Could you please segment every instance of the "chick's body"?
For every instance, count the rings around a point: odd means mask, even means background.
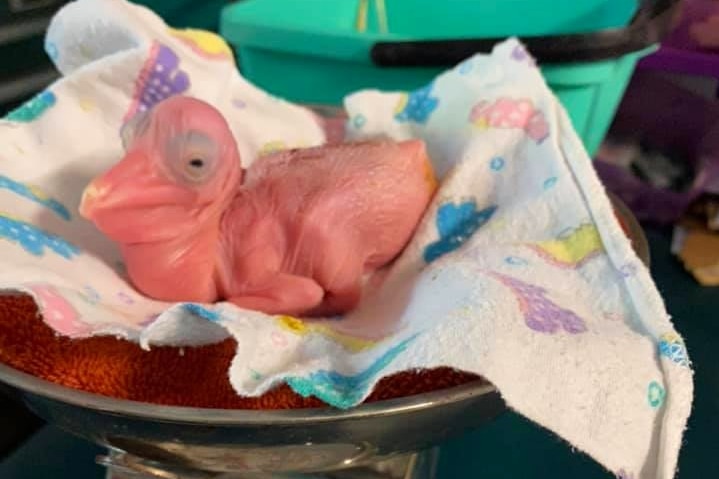
[[[306,313],[310,304],[328,314],[352,308],[360,298],[362,276],[392,261],[408,242],[434,190],[431,168],[421,142],[348,144],[287,151],[258,159],[247,171],[244,183],[225,214],[221,225],[224,265],[232,269],[221,274],[222,295],[233,299],[238,305],[270,312]]]
[[[437,185],[423,143],[418,141],[350,143],[284,151],[256,159],[247,170],[242,170],[236,144],[222,116],[210,105],[185,97],[174,97],[159,104],[129,140],[127,157],[90,185],[80,210],[111,238],[120,244],[133,283],[147,295],[160,300],[213,302],[226,299],[240,306],[273,314],[337,314],[353,308],[360,299],[363,277],[393,260],[409,241]]]

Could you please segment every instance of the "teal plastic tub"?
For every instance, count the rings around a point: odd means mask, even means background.
[[[339,105],[347,94],[360,89],[411,90],[424,85],[438,74],[476,53],[490,51],[493,45],[509,36],[518,36],[538,61],[549,84],[567,110],[588,151],[593,155],[602,140],[638,60],[650,51],[668,29],[671,15],[679,0],[642,1],[641,8],[632,0],[255,0],[245,0],[225,7],[221,16],[220,32],[235,49],[243,76],[271,93],[294,102]]]

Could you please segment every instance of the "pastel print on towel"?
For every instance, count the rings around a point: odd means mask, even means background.
[[[455,296],[456,307],[445,305],[451,316],[439,317],[426,333],[445,346],[461,341],[466,349],[434,351],[432,363],[469,369],[496,384],[508,405],[563,437],[613,471],[626,470],[639,479],[672,479],[683,430],[691,405],[692,384],[690,368],[673,366],[687,363],[685,351],[646,268],[637,257],[616,220],[613,209],[568,118],[526,50],[514,39],[496,46],[491,55],[476,55],[412,93],[357,92],[344,100],[349,118],[363,118],[362,128],[347,129],[351,139],[360,140],[383,134],[398,139],[417,137],[424,139],[443,180],[435,200],[407,251],[396,264],[389,278],[419,276],[415,284],[431,284],[438,270],[464,280],[436,285],[436,303]],[[650,445],[658,443],[662,455],[650,453]],[[601,437],[624,437],[621,445]],[[410,114],[401,114],[414,96]],[[610,378],[623,377],[622,387]],[[658,349],[665,362],[657,363]]]

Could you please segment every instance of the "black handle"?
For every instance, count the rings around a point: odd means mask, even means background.
[[[540,64],[587,62],[615,58],[625,54],[641,50],[659,42],[671,29],[673,16],[682,0],[644,0],[629,26],[602,30],[585,34],[527,37],[520,38],[529,51]],[[494,46],[506,38],[483,38],[478,39],[423,40],[415,41],[380,42],[374,44],[371,50],[371,60],[378,67],[451,67],[477,53],[489,53]]]

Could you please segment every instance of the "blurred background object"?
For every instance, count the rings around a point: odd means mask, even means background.
[[[44,36],[45,30],[55,12],[70,0],[0,0],[0,80],[0,115],[17,106],[55,80],[59,75],[44,49]],[[219,24],[219,11],[229,0],[138,0],[134,2],[148,7],[154,10],[170,24],[180,28],[190,27],[217,31]]]
[[[0,69],[0,107],[4,111],[17,105],[54,80],[58,75],[43,48],[45,30],[53,15],[67,0],[0,0]]]
[[[146,6],[154,11],[164,19],[167,24],[177,28],[191,28],[204,29],[214,31],[218,31],[220,14],[221,9],[226,5],[232,3],[237,3],[229,0],[133,0],[134,3]]]
[[[28,411],[26,407],[19,402],[15,400],[14,396],[0,388],[0,433],[0,461],[4,460],[10,453],[14,451],[18,444],[22,443],[31,436],[39,429],[44,426],[44,422]]]
[[[641,221],[673,228],[672,251],[691,275],[703,286],[719,286],[719,135],[719,0],[684,0],[673,21],[674,28],[661,44],[659,50],[640,61],[617,111],[607,136],[597,154],[596,168],[606,187],[622,199]]]
[[[235,49],[243,76],[270,93],[298,103],[339,105],[348,93],[367,88],[410,91],[426,85],[442,72],[460,63],[468,69],[471,55],[489,52],[498,42],[509,36],[518,36],[540,66],[547,82],[566,109],[587,150],[593,155],[602,140],[637,61],[653,49],[672,24],[679,0],[585,0],[580,2],[569,0],[515,0],[511,2],[459,0],[345,0],[246,0],[227,6],[222,12],[220,32]],[[516,59],[526,58],[526,52],[517,51]]]

